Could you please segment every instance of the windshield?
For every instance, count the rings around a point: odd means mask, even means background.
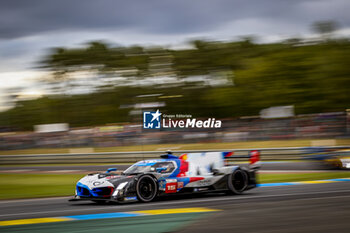
[[[153,162],[149,163],[145,162],[146,163],[137,163],[133,165],[126,170],[125,169],[124,174],[130,174],[152,172],[164,173],[168,173],[172,172],[175,168],[174,164],[171,162]],[[161,169],[156,169],[159,168]]]

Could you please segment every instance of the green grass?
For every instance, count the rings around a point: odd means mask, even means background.
[[[93,148],[95,152],[114,152],[137,151],[164,151],[168,149],[175,150],[187,150],[210,149],[229,149],[252,148],[285,147],[299,147],[310,146],[313,140],[309,139],[299,139],[295,140],[280,140],[260,141],[238,142],[212,143],[204,143],[182,144],[165,144],[145,145],[123,146],[115,147],[111,147]],[[20,150],[0,151],[0,155],[30,154],[39,154],[62,153],[69,153],[69,148],[49,148],[45,149],[30,149]],[[337,139],[335,144],[339,146],[344,145],[350,145],[350,139]]]
[[[327,172],[307,173],[296,173],[290,174],[292,173],[282,174],[260,174],[258,175],[259,181],[260,183],[264,183],[285,182],[303,181],[316,180],[328,179],[339,178],[350,178],[350,171],[345,171],[343,172]]]
[[[75,184],[84,174],[0,174],[0,199],[12,199],[27,198],[50,197],[65,196],[74,195]],[[319,172],[321,173],[276,174],[259,174],[258,178],[260,183],[284,182],[299,181],[314,180],[338,178],[345,178],[350,177],[350,172]]]
[[[75,185],[78,179],[83,176],[80,174],[0,174],[0,199],[10,199],[25,198],[48,197],[74,195],[74,191]]]

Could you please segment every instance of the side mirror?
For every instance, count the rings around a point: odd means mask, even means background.
[[[156,170],[156,172],[161,173],[163,171],[167,170],[167,168],[163,167],[157,167]]]
[[[117,168],[109,168],[106,173],[109,173],[113,171],[117,171]]]

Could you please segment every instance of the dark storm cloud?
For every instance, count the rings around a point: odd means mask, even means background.
[[[125,45],[138,44],[174,45],[197,38],[222,39],[231,39],[238,36],[251,35],[257,35],[264,41],[273,41],[292,36],[302,36],[310,32],[310,26],[313,22],[321,20],[336,20],[343,28],[350,28],[350,0],[0,0],[0,72],[28,69],[28,67],[35,67],[35,63],[46,53],[48,48],[57,47],[75,46],[87,41],[104,39],[110,42]]]
[[[219,0],[122,0],[19,0],[0,1],[0,39],[10,39],[44,33],[48,31],[105,30],[116,30],[125,29],[152,34],[182,34],[214,30],[218,27],[224,26],[228,22],[253,18],[257,20],[266,20],[278,22],[288,22],[303,28],[307,27],[310,22],[323,19],[335,19],[347,27],[350,23],[349,17],[347,13],[350,5],[347,0],[324,1],[320,0],[255,0],[249,1]]]

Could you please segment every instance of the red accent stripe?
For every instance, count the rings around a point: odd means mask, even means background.
[[[197,181],[202,180],[205,178],[203,177],[190,177],[190,182],[194,182]]]

